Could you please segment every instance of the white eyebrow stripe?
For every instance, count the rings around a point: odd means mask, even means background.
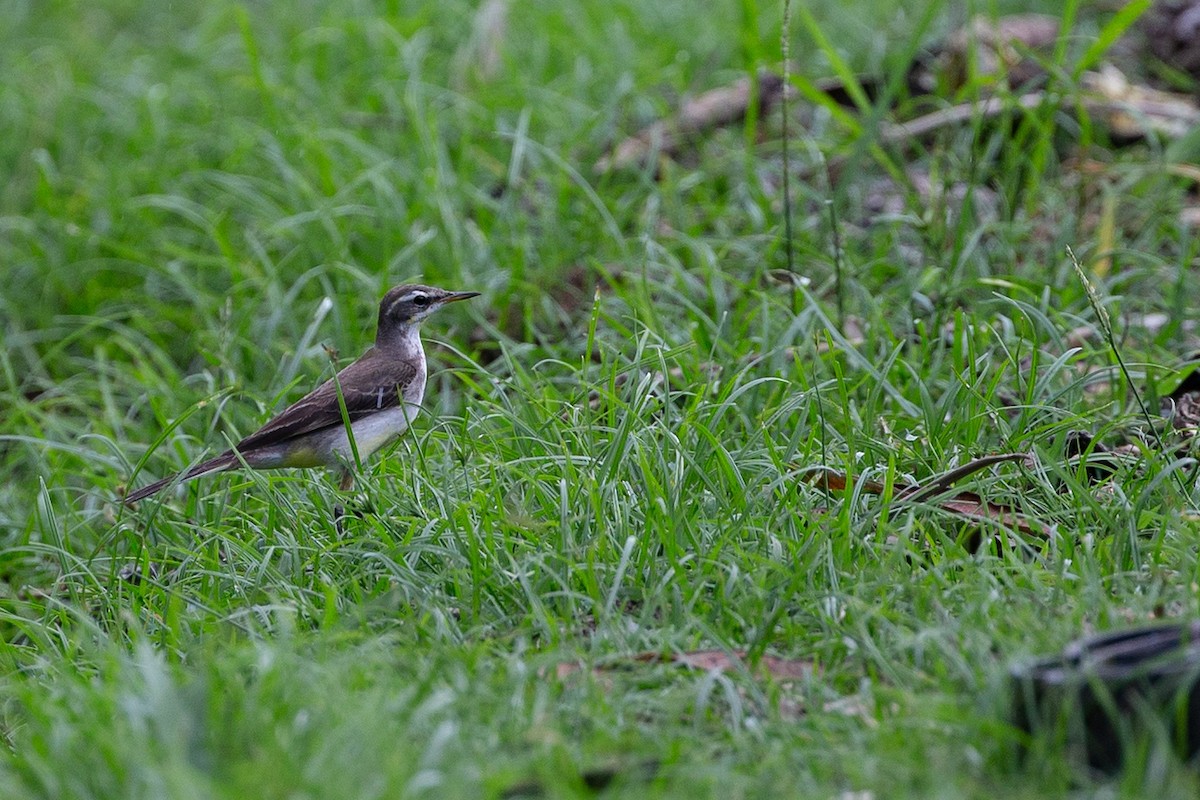
[[[426,292],[420,291],[410,291],[393,301],[388,307],[386,314],[389,316],[394,312],[396,305],[402,302],[411,301],[418,295],[427,296]]]

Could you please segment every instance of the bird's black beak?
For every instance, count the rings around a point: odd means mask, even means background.
[[[480,292],[468,291],[464,292],[451,292],[443,298],[441,302],[444,304],[466,300],[480,295]]]

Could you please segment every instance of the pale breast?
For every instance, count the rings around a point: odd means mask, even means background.
[[[419,406],[406,403],[401,406],[380,411],[354,421],[352,427],[359,458],[363,460],[402,434],[419,412]],[[344,427],[332,428],[322,436],[317,448],[325,457],[325,462],[354,463],[353,453]]]
[[[408,326],[401,331],[401,340],[386,343],[387,348],[395,348],[406,361],[415,363],[415,374],[405,383],[401,383],[402,401],[399,406],[385,408],[385,402],[395,398],[396,384],[379,385],[374,409],[357,404],[355,411],[361,415],[351,423],[355,447],[351,447],[344,425],[339,424],[301,435],[278,444],[254,448],[245,458],[251,466],[259,468],[303,467],[326,466],[332,468],[354,464],[354,449],[362,461],[405,432],[420,411],[427,377],[427,367],[416,326]],[[359,396],[364,390],[370,392],[373,388],[357,387]]]

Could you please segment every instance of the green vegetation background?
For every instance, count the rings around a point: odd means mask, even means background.
[[[1196,779],[1169,759],[1147,756],[1114,781],[1098,783],[1050,745],[1022,763],[1006,712],[1005,666],[1091,631],[1197,611],[1196,522],[1166,460],[1152,455],[1096,488],[1061,457],[1068,431],[1086,429],[1114,442],[1142,427],[1104,339],[1075,274],[1065,248],[1093,264],[1102,203],[1117,211],[1112,270],[1096,279],[1140,388],[1153,402],[1187,352],[1196,244],[1178,220],[1189,185],[1161,168],[1174,155],[1155,144],[1117,151],[1069,100],[1077,64],[1113,11],[1110,6],[1043,3],[1040,10],[1075,15],[1054,58],[1063,105],[946,131],[930,142],[873,151],[827,112],[809,113],[792,142],[795,257],[803,291],[785,278],[779,115],[717,131],[662,169],[597,176],[591,167],[608,146],[697,93],[780,61],[781,8],[753,2],[277,2],[11,2],[0,16],[0,797],[60,798],[589,796],[604,775],[614,796],[823,797],[1196,796]],[[434,370],[422,421],[359,480],[367,511],[339,533],[330,520],[337,490],[319,473],[231,475],[198,482],[130,512],[115,502],[121,489],[183,467],[248,432],[322,379],[368,344],[380,295],[413,278],[485,295],[434,320],[426,334]],[[830,76],[840,57],[852,71],[896,77],[915,53],[976,13],[996,14],[1040,5],[853,2],[800,3],[791,49],[800,76]],[[819,466],[891,484],[928,478],[985,453],[1033,451],[1039,466],[990,469],[971,485],[997,502],[1016,502],[1051,531],[1018,544],[1000,527],[982,529],[991,545],[969,552],[972,529],[933,507],[897,507],[854,490],[827,496],[802,477]],[[766,653],[814,666],[811,680],[775,680],[753,670],[708,673],[629,657],[700,649]],[[929,175],[934,192],[885,188],[899,166]],[[817,158],[848,159],[832,186]],[[1153,311],[1169,315],[1158,328],[1128,322]],[[1085,159],[1105,165],[1104,178],[1088,180]]]

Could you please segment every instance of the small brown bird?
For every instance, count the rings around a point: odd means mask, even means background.
[[[135,503],[178,481],[184,481],[246,465],[255,469],[322,466],[339,471],[343,490],[352,485],[355,450],[362,460],[402,434],[419,412],[427,377],[427,366],[418,328],[421,322],[447,304],[478,296],[479,292],[453,292],[428,286],[412,284],[394,287],[384,297],[380,305],[376,342],[360,358],[227,451],[180,473],[161,479],[129,494],[123,502]],[[347,434],[339,391],[353,436],[353,446]]]

